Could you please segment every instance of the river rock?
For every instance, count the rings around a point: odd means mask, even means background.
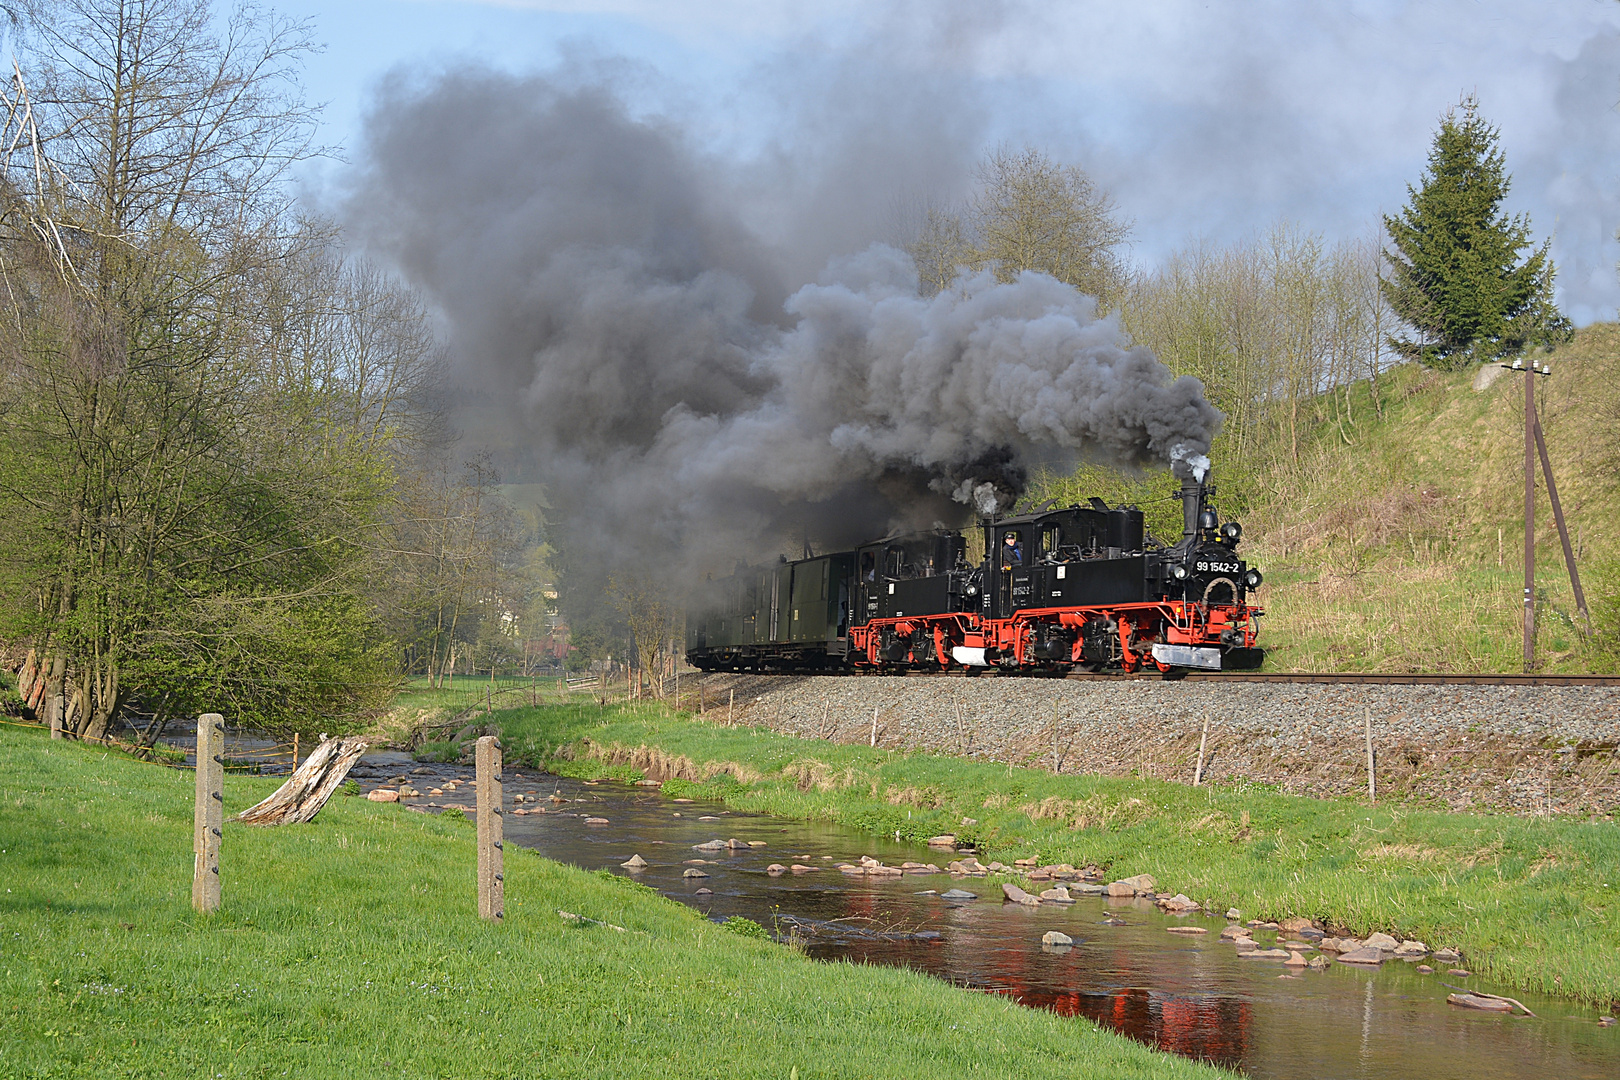
[[[716,851],[725,850],[727,846],[726,842],[716,839],[701,844],[693,845],[693,850],[708,851]]]
[[[1044,902],[1063,904],[1070,904],[1076,902],[1066,887],[1061,885],[1045,891],[1040,894],[1040,899]]]
[[[1398,947],[1399,943],[1394,937],[1381,932],[1370,935],[1363,943],[1364,947],[1378,949],[1384,952],[1394,953]]]
[[[1289,950],[1277,948],[1257,949],[1250,951],[1243,951],[1238,954],[1246,959],[1277,960],[1287,960],[1291,954]]]
[[[390,803],[399,801],[399,791],[385,788],[380,788],[370,791],[367,795],[368,801]]]
[[[1394,951],[1397,958],[1420,958],[1427,955],[1429,951],[1424,943],[1413,940],[1407,940],[1399,943]]]
[[[683,878],[694,879],[706,878],[710,876],[707,872],[697,868],[687,868],[683,873]]]
[[[1386,954],[1383,950],[1370,946],[1363,947],[1338,954],[1337,960],[1341,963],[1379,966],[1386,958]]]
[[[1514,1009],[1510,1003],[1493,998],[1487,998],[1464,992],[1448,994],[1447,999],[1449,1004],[1467,1009],[1482,1011],[1502,1013],[1511,1013]]]
[[[1437,963],[1447,963],[1454,964],[1460,961],[1461,957],[1459,951],[1450,947],[1444,947],[1435,951],[1433,958]]]
[[[721,820],[718,816],[710,815],[703,815],[696,819],[702,822],[712,822]]]
[[[1448,969],[1447,973],[1449,976],[1462,977],[1467,977],[1471,976],[1471,971],[1466,969],[1458,968]]]
[[[942,899],[956,901],[969,901],[978,899],[977,894],[956,888],[952,888],[940,894]]]
[[[1030,857],[1015,859],[1015,865],[1027,869],[1033,868],[1038,866],[1040,862],[1038,855]]]
[[[1102,896],[1107,894],[1107,886],[1101,884],[1089,882],[1080,882],[1070,886],[1071,893],[1077,893],[1084,896]]]
[[[1043,946],[1073,946],[1073,938],[1066,934],[1055,930],[1046,932],[1042,938],[1042,942]]]
[[[866,867],[858,865],[847,863],[838,864],[837,869],[848,875],[855,876],[864,875],[866,871]]]
[[[1132,886],[1136,891],[1138,895],[1153,895],[1157,886],[1154,877],[1149,874],[1141,874],[1121,879],[1121,883]]]
[[[588,826],[603,826],[609,824],[609,819],[601,817],[587,817],[583,823]]]
[[[1107,884],[1105,894],[1110,897],[1122,898],[1135,896],[1137,892],[1135,887],[1123,881],[1118,881]]]
[[[749,841],[746,845],[750,848],[760,848],[768,845],[768,842],[760,840],[753,841]]]
[[[1040,903],[1039,898],[1028,893],[1016,885],[1009,883],[1004,883],[1002,887],[1006,901],[1031,906],[1035,906]]]
[[[1184,894],[1179,893],[1169,898],[1158,900],[1156,905],[1168,912],[1186,912],[1200,910],[1201,906]]]
[[[705,895],[713,895],[713,890],[706,887],[696,889],[694,895],[704,896]]]
[[[1426,975],[1433,974],[1434,970],[1432,966],[1425,964],[1418,964],[1415,969],[1417,973]]]
[[[1288,958],[1284,961],[1285,966],[1294,967],[1303,967],[1308,966],[1308,962],[1302,954],[1298,950],[1289,951]]]
[[[1232,942],[1237,952],[1241,954],[1251,952],[1256,950],[1260,947],[1257,942],[1250,938],[1238,938]]]
[[[1316,955],[1311,958],[1308,963],[1308,967],[1314,970],[1321,970],[1326,968],[1332,963],[1329,959],[1322,955]]]
[[[1250,936],[1246,928],[1239,925],[1229,925],[1222,930],[1219,935],[1220,939],[1227,940],[1246,939]]]
[[[646,787],[661,787],[662,781],[644,778],[634,781],[635,786]]]
[[[777,864],[773,863],[767,867],[766,872],[772,876],[779,876],[788,871],[788,867],[782,864]]]
[[[1226,911],[1225,916],[1227,919],[1235,921],[1241,919],[1241,910],[1234,908],[1230,908]]]
[[[628,861],[620,864],[623,868],[634,870],[639,870],[645,868],[648,864],[638,853],[633,855]]]
[[[1178,925],[1165,928],[1167,932],[1175,934],[1186,935],[1200,935],[1207,934],[1207,928],[1199,926]]]
[[[431,796],[439,796],[444,794],[443,790],[439,788],[431,788],[429,794]]]
[[[724,843],[726,848],[732,850],[747,849],[750,845],[745,841],[735,838],[731,838]]]
[[[941,834],[929,838],[927,842],[928,846],[936,848],[945,848],[954,849],[956,845],[956,836],[953,834]]]
[[[406,784],[398,789],[398,798],[420,797],[420,792]]]
[[[1292,933],[1297,933],[1308,928],[1314,929],[1315,925],[1312,920],[1301,917],[1290,917],[1279,922],[1278,926],[1281,931]]]
[[[816,867],[795,863],[790,866],[791,873],[800,874],[816,871]]]

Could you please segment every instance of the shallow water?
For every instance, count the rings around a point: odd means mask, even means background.
[[[1244,960],[1217,936],[1225,919],[1165,916],[1145,901],[1088,899],[1034,909],[1002,902],[1000,886],[987,879],[933,874],[874,879],[844,876],[833,864],[871,855],[893,866],[907,860],[944,865],[950,856],[825,825],[738,813],[713,804],[678,802],[651,791],[613,782],[587,783],[509,769],[504,778],[506,840],[563,862],[627,875],[716,919],[745,915],[779,934],[800,936],[812,956],[910,967],[961,986],[1002,995],[1065,1015],[1081,1015],[1160,1049],[1245,1070],[1254,1077],[1307,1080],[1469,1077],[1474,1080],[1535,1076],[1612,1079],[1620,1075],[1620,1027],[1599,1028],[1594,1013],[1565,1002],[1501,988],[1475,976],[1419,975],[1412,964],[1391,960],[1373,971],[1336,963],[1323,971],[1285,969],[1275,961]],[[1446,1004],[1447,984],[1515,996],[1538,1014],[1538,1019],[1464,1011]],[[734,837],[767,845],[742,851],[696,852],[693,844]],[[515,815],[511,796],[555,793],[569,802],[528,804],[545,812]],[[811,874],[771,877],[765,867],[796,862],[826,867]],[[472,787],[411,802],[472,805]],[[1043,949],[1039,939],[1049,929],[1074,937],[1072,949]],[[936,895],[954,887],[976,893],[980,899],[955,904]],[[703,858],[708,879],[684,879],[685,860]],[[1207,926],[1207,936],[1179,936],[1166,931],[1174,924]],[[650,866],[632,875],[618,865],[638,853]],[[438,780],[423,775],[411,780],[424,793]],[[608,818],[605,827],[583,824],[592,815]],[[445,766],[441,777],[470,774]],[[1272,935],[1254,932],[1264,946]]]

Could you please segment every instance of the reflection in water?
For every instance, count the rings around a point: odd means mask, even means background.
[[[845,878],[833,865],[868,853],[888,863],[939,860],[938,854],[818,824],[733,813],[721,807],[682,803],[619,784],[593,784],[508,770],[505,793],[548,796],[555,790],[569,801],[505,819],[506,841],[588,869],[612,869],[637,852],[650,864],[634,878],[717,919],[743,915],[802,943],[811,957],[909,967],[957,985],[1098,1023],[1160,1049],[1245,1070],[1256,1077],[1300,1080],[1468,1077],[1472,1080],[1506,1080],[1539,1075],[1568,1080],[1620,1076],[1620,1028],[1603,1029],[1569,1003],[1516,992],[1542,1019],[1463,1012],[1447,1005],[1440,980],[1395,961],[1373,972],[1336,964],[1323,971],[1291,972],[1272,962],[1244,960],[1215,936],[1223,921],[1166,917],[1143,901],[1082,900],[1069,907],[1004,905],[994,881],[930,874],[879,879]],[[691,845],[733,836],[767,845],[742,851],[698,852]],[[768,876],[768,864],[797,862],[821,867],[811,874]],[[1056,928],[1076,939],[1071,948],[1042,948],[1040,935]],[[1210,928],[1203,938],[1167,934],[1166,926],[1189,922]],[[706,859],[707,879],[683,880],[686,859]],[[975,901],[949,902],[938,894],[955,886],[980,895]],[[470,805],[472,791],[464,788],[435,802]],[[606,827],[585,827],[582,820],[593,813],[610,819]]]

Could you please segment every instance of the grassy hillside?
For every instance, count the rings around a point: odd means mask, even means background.
[[[1265,638],[1273,670],[1510,672],[1521,670],[1523,510],[1523,376],[1503,371],[1490,388],[1475,390],[1479,369],[1443,374],[1405,365],[1355,387],[1350,400],[1353,424],[1327,423],[1309,432],[1294,458],[1263,469],[1252,493],[1245,553],[1267,573]],[[1600,323],[1551,356],[1552,376],[1537,379],[1538,408],[1589,601],[1613,597],[1620,558],[1620,455],[1616,443],[1620,413],[1620,326]],[[1545,489],[1538,475],[1537,542],[1538,654],[1543,671],[1616,670],[1616,653],[1579,633],[1571,589]]]

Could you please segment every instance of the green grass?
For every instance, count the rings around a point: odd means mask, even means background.
[[[1227,1075],[1147,1049],[1085,1022],[1034,1011],[899,970],[812,962],[779,945],[718,927],[691,910],[621,878],[564,867],[514,847],[506,853],[506,924],[492,926],[475,918],[472,826],[352,798],[335,798],[311,825],[255,829],[228,824],[223,837],[223,912],[202,918],[189,907],[192,774],[0,726],[0,1077],[528,1077],[896,1077],[1048,1075],[1119,1078]],[[227,813],[272,791],[273,780],[227,778]],[[558,908],[629,928],[629,933],[562,921]]]
[[[734,807],[921,840],[946,831],[978,842],[983,862],[1035,856],[1047,862],[1096,863],[1117,877],[1151,872],[1162,889],[1184,892],[1216,911],[1235,905],[1249,917],[1309,916],[1360,935],[1379,930],[1464,949],[1471,967],[1512,985],[1604,1004],[1620,999],[1620,831],[1614,823],[1422,811],[1336,799],[1287,796],[1256,785],[1199,788],[1145,779],[1068,776],[935,755],[898,753],[710,724],[651,705],[531,707],[497,714],[507,756],[570,775],[640,777],[644,769],[693,778],[666,782],[667,793],[723,800]]]

